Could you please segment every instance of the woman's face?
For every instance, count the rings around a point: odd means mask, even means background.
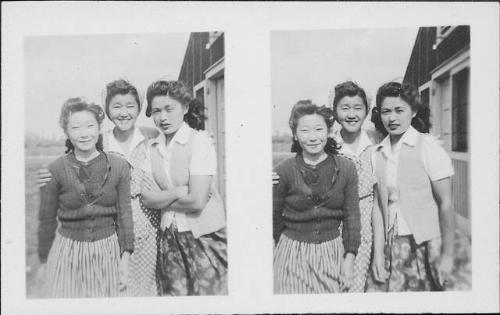
[[[360,130],[363,123],[367,115],[367,110],[362,98],[359,96],[344,96],[337,104],[335,109],[338,123],[342,126],[342,128],[345,132],[352,133],[356,133]]]
[[[166,135],[172,134],[176,132],[181,126],[183,122],[184,116],[187,112],[187,108],[186,108],[178,101],[174,99],[169,96],[155,96],[152,101],[151,106],[151,114],[156,126]]]
[[[382,122],[385,128],[390,136],[398,136],[404,134],[408,129],[411,124],[413,117],[415,117],[416,113],[412,111],[411,106],[399,97],[386,97],[381,104],[380,113]]]
[[[327,142],[328,130],[325,120],[321,115],[315,114],[310,115],[306,115],[299,118],[297,126],[296,133],[295,137],[302,149],[304,153],[309,155],[314,156],[324,153],[324,148]]]
[[[90,152],[96,149],[96,144],[98,140],[100,129],[99,125],[96,119],[94,114],[88,111],[81,111],[70,114],[67,125],[66,129],[66,133],[69,139],[77,151],[86,152]]]
[[[134,127],[135,121],[137,120],[139,113],[139,106],[135,98],[132,94],[116,94],[110,101],[108,109],[109,117],[110,119],[119,130],[124,131],[129,130]]]

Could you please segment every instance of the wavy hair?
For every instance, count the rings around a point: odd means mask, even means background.
[[[372,110],[371,120],[374,124],[376,129],[386,137],[388,133],[383,124],[380,115],[382,103],[386,97],[399,97],[409,105],[412,111],[416,113],[415,117],[412,119],[411,124],[416,130],[422,133],[428,133],[431,127],[430,118],[430,109],[428,104],[421,102],[419,94],[416,88],[410,84],[406,83],[389,82],[379,87],[376,97],[376,106]]]
[[[323,117],[328,129],[328,133],[329,133],[334,122],[334,118],[333,111],[329,108],[325,106],[318,106],[314,104],[311,100],[300,100],[293,106],[289,120],[289,126],[291,129],[293,136],[293,141],[291,149],[291,152],[297,153],[301,154],[303,150],[299,143],[295,138],[296,133],[299,119],[304,116],[317,114]],[[338,145],[334,139],[330,137],[327,137],[327,142],[325,146],[324,151],[329,154],[337,154],[339,149]]]
[[[334,95],[332,103],[332,107],[335,114],[336,107],[341,99],[347,96],[352,97],[359,96],[364,103],[367,115],[369,111],[369,107],[366,94],[363,88],[362,89],[359,85],[352,81],[347,81],[337,84],[334,88]]]
[[[122,95],[131,94],[137,102],[139,113],[141,109],[141,104],[138,92],[136,88],[131,84],[127,81],[123,79],[119,79],[107,84],[106,88],[105,107],[105,111],[107,116],[109,117],[109,105],[113,97],[117,95]]]
[[[100,128],[101,125],[105,117],[105,115],[102,109],[99,105],[93,103],[89,103],[85,102],[82,98],[69,98],[63,105],[61,109],[61,115],[60,113],[59,124],[66,134],[67,132],[67,128],[70,116],[74,113],[85,111],[89,112],[93,114]],[[65,145],[66,149],[65,153],[74,152],[74,146],[69,139],[66,139]],[[103,143],[102,134],[99,134],[98,140],[96,144],[96,150],[103,152]]]
[[[188,109],[187,113],[184,116],[184,121],[192,128],[198,130],[204,129],[204,123],[206,119],[202,102],[197,99],[193,98],[186,85],[181,81],[170,81],[160,80],[153,83],[148,87],[146,95],[147,103],[146,116],[151,118],[152,102],[155,96],[168,96],[180,102],[184,107]]]

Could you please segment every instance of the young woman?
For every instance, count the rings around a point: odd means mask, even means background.
[[[108,117],[115,127],[103,133],[103,143],[104,151],[117,155],[127,160],[132,168],[143,161],[137,161],[138,157],[132,153],[143,140],[156,137],[159,133],[155,128],[139,127],[135,125],[141,109],[141,103],[137,89],[127,81],[121,79],[109,83],[106,87],[105,110]],[[158,235],[160,217],[157,211],[148,210],[140,205],[139,198],[140,190],[132,178],[132,204],[135,239],[135,249],[130,258],[127,287],[123,294],[133,296],[155,296],[159,294],[159,284],[157,266],[157,251],[159,240]],[[38,182],[41,187],[51,179],[51,173],[46,170],[39,170]]]
[[[379,131],[387,135],[374,151],[374,165],[377,178],[378,202],[374,220],[385,223],[383,233],[374,230],[373,276],[375,281],[370,281],[369,291],[379,290],[390,291],[419,291],[438,290],[445,286],[453,266],[454,214],[451,201],[451,178],[453,171],[450,159],[437,140],[428,135],[430,126],[429,119],[429,107],[419,101],[418,93],[411,85],[389,82],[379,88],[376,98],[376,106],[372,113],[372,120]]]
[[[281,294],[300,293],[331,293],[345,291],[352,285],[354,260],[360,243],[360,230],[358,180],[354,164],[346,158],[337,155],[337,145],[333,139],[328,137],[334,120],[332,111],[325,107],[319,107],[307,100],[300,101],[293,107],[289,122],[294,141],[291,151],[297,153],[295,157],[285,160],[276,167],[275,171],[279,177],[279,183],[273,187],[273,234],[276,245],[274,255],[274,273],[275,293]],[[341,238],[338,226],[343,223]]]
[[[159,136],[144,143],[138,154],[143,156],[144,164],[133,172],[143,172],[141,187],[141,201],[146,208],[161,209],[161,231],[160,261],[162,295],[204,295],[227,294],[226,276],[227,272],[227,260],[225,226],[225,213],[222,201],[215,187],[215,177],[217,164],[215,150],[207,133],[201,130],[204,118],[202,106],[192,97],[183,83],[178,81],[157,81],[150,85],[147,92],[148,105],[146,115],[153,118],[155,124],[161,131]]]
[[[367,116],[369,109],[366,95],[364,90],[352,81],[346,81],[335,86],[332,104],[336,121],[343,127],[335,134],[335,140],[341,147],[338,153],[348,158],[355,163],[359,182],[359,201],[361,224],[361,243],[354,264],[354,277],[350,292],[364,292],[367,276],[367,272],[370,265],[373,233],[372,232],[373,197],[374,186],[376,182],[373,172],[371,157],[373,145],[375,141],[366,131],[361,128]]]
[[[99,105],[89,104],[78,98],[68,100],[63,106],[60,118],[60,124],[68,138],[66,142],[67,154],[50,164],[49,168],[52,178],[41,190],[39,218],[38,245],[39,258],[42,263],[39,273],[45,276],[46,294],[50,297],[93,297],[116,296],[121,288],[126,287],[129,257],[134,248],[134,237],[130,196],[130,170],[126,161],[118,157],[104,153],[102,149],[102,139],[100,135],[100,127],[105,115]]]

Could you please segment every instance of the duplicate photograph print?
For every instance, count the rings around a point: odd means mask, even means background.
[[[352,292],[452,291],[471,290],[471,248],[469,188],[469,121],[470,27],[466,25],[383,29],[355,29],[300,31],[272,31],[271,36],[272,143],[273,153],[273,232],[274,244],[273,269],[275,294],[306,294]]]
[[[225,187],[224,74],[224,32],[199,32],[195,33],[51,36],[24,37],[25,79],[25,106],[26,294],[28,298],[69,298],[131,296],[227,295],[227,255]]]

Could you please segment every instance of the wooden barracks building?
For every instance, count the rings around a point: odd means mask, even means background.
[[[205,122],[205,130],[213,134],[215,138],[218,165],[217,184],[219,190],[224,200],[226,196],[225,183],[225,127],[224,120],[225,116],[224,99],[224,57],[225,53],[224,46],[224,32],[196,32],[191,33],[178,79],[188,85],[192,90],[193,95],[203,104],[207,118]]]
[[[439,27],[423,27],[419,29],[403,81],[418,87],[422,100],[430,105],[431,113],[432,133],[440,136],[444,143],[444,147],[452,159],[455,175],[452,180],[452,188],[454,208],[457,213],[457,226],[470,236],[469,166],[469,132],[469,106],[470,98],[469,94],[470,86],[469,80],[470,74],[470,26],[441,26]]]

